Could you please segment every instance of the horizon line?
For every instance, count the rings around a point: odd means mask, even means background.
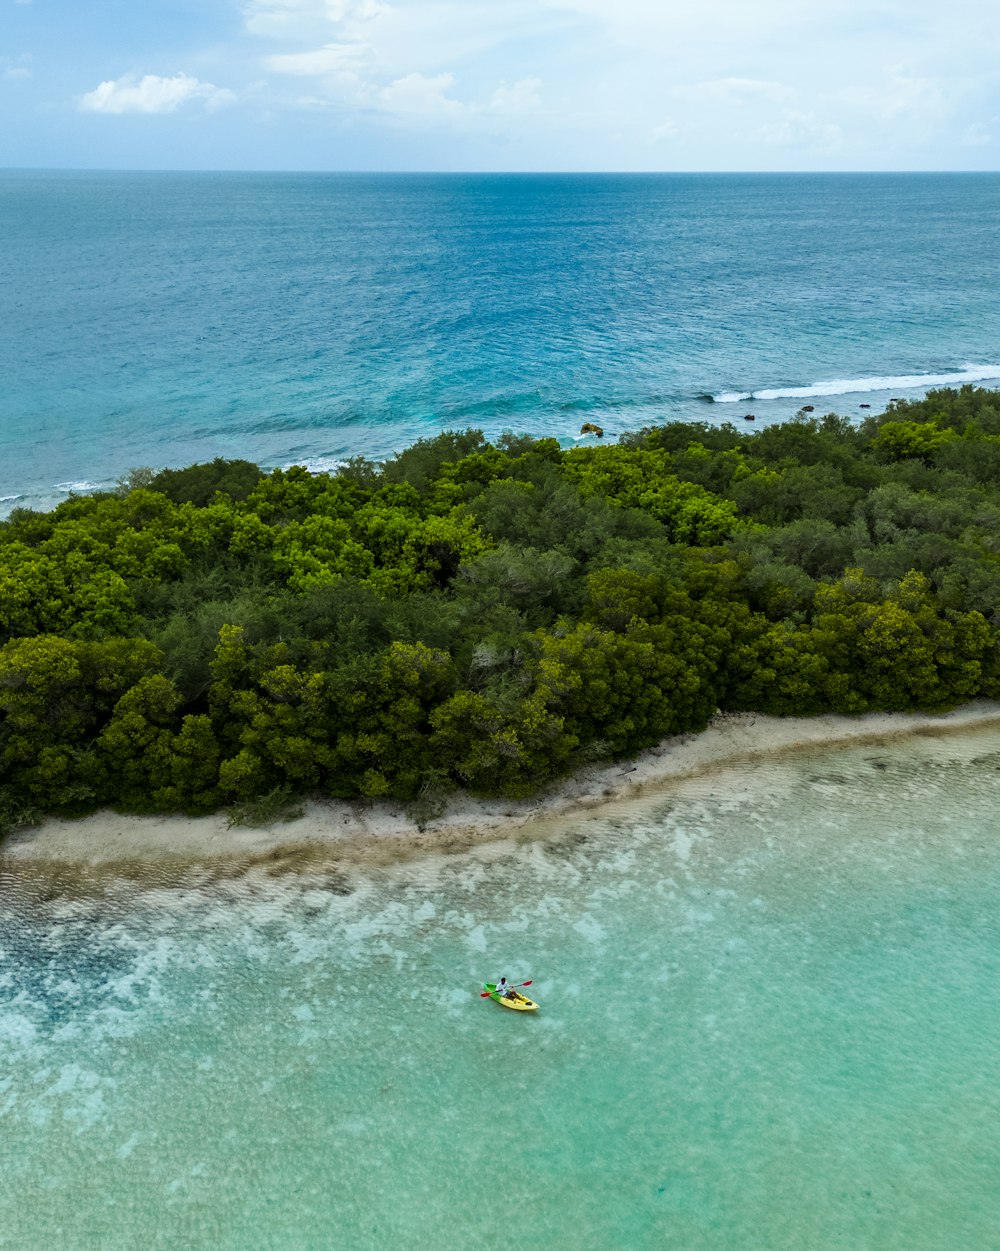
[[[1000,169],[850,169],[841,170],[819,169],[802,170],[782,169],[751,170],[747,169],[678,170],[548,169],[406,169],[235,167],[114,166],[0,165],[0,173],[132,173],[337,175],[341,176],[518,177],[792,177],[929,176],[945,176],[998,175]]]

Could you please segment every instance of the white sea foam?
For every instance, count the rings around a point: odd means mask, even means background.
[[[67,494],[78,493],[84,493],[100,489],[102,484],[88,480],[78,480],[76,481],[67,481],[54,484],[53,489],[59,492]]]
[[[341,468],[348,464],[348,459],[324,456],[300,458],[289,462],[281,467],[284,471],[297,466],[303,467],[312,474],[334,474]]]
[[[712,397],[715,403],[742,403],[750,400],[801,399],[885,391],[923,389],[1000,379],[1000,364],[966,364],[961,370],[948,373],[883,376],[849,379],[831,379],[797,387],[768,388],[739,392],[723,392]]]

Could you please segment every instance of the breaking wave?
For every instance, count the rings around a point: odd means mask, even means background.
[[[711,395],[710,399],[716,403],[737,403],[752,400],[802,399],[884,391],[920,389],[1000,379],[1000,364],[969,364],[960,370],[948,373],[883,376],[849,379],[836,379],[821,381],[807,385],[759,389],[751,391],[730,391]]]

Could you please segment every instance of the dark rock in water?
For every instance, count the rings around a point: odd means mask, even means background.
[[[814,406],[810,404],[806,405],[803,405],[800,411],[805,412],[814,412]]]
[[[864,409],[868,409],[872,406],[871,405],[867,403],[861,403],[863,404],[859,404],[859,408]]]
[[[744,415],[744,420],[751,421],[755,420],[755,414],[749,413]]]
[[[582,425],[580,431],[581,435],[586,434],[592,434],[599,438],[604,436],[603,428],[594,423],[588,422]]]

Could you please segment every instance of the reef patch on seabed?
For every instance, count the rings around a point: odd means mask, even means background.
[[[908,735],[948,735],[1000,725],[1000,701],[976,701],[942,714],[887,713],[848,717],[779,718],[749,713],[718,714],[703,733],[669,738],[631,759],[583,769],[526,801],[481,800],[465,795],[454,796],[442,815],[420,827],[399,805],[310,800],[299,819],[260,829],[229,827],[224,813],[203,817],[125,815],[103,811],[78,820],[49,819],[37,828],[15,832],[0,847],[0,904],[12,879],[24,888],[22,871],[30,868],[30,892],[39,898],[99,895],[110,877],[126,878],[152,887],[195,882],[199,885],[252,872],[269,879],[307,871],[327,875],[336,888],[346,890],[348,873],[382,868],[429,853],[457,853],[475,848],[486,859],[506,854],[512,845],[564,833],[567,825],[593,815],[612,817],[616,809],[663,792],[680,780],[789,753],[842,743],[888,743]]]

